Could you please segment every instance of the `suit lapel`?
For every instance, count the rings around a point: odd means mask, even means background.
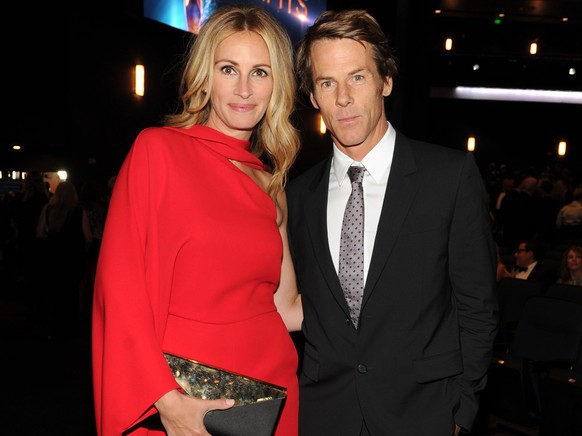
[[[349,311],[333,262],[329,248],[328,234],[327,229],[327,211],[329,180],[330,175],[331,157],[321,166],[321,172],[317,174],[312,180],[308,194],[304,202],[304,214],[309,236],[309,241],[315,254],[317,264],[332,293],[341,306],[349,313]]]
[[[363,306],[367,302],[392,252],[397,237],[418,189],[418,182],[417,167],[412,147],[411,141],[397,132],[394,154],[378,227],[372,256],[363,296]]]

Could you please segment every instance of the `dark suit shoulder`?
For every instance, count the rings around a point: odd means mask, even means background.
[[[439,177],[442,175],[451,176],[454,174],[459,174],[467,168],[469,162],[469,167],[473,166],[470,162],[474,157],[467,152],[462,150],[450,148],[437,144],[409,138],[404,135],[397,133],[394,154],[394,164],[398,164],[404,173],[420,171],[418,172],[428,177]]]
[[[452,160],[456,162],[462,161],[466,159],[468,152],[463,150],[450,148],[443,145],[428,142],[409,138],[402,135],[405,138],[412,149],[413,153],[417,158],[427,160],[432,160],[436,159],[444,162]]]
[[[318,184],[323,177],[329,177],[329,170],[331,163],[331,156],[329,158],[322,160],[289,181],[287,185],[287,192],[292,194],[295,192],[310,188],[314,183]]]

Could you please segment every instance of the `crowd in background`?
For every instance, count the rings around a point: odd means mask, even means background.
[[[582,234],[582,181],[581,174],[577,174],[569,168],[558,164],[538,169],[530,166],[513,168],[504,164],[490,163],[483,175],[490,200],[490,208],[493,228],[496,240],[501,249],[510,252],[516,249],[520,242],[535,239],[544,249],[549,250],[559,247],[565,248],[566,243],[580,241]]]
[[[511,168],[503,164],[490,163],[483,173],[490,200],[490,213],[492,226],[498,250],[497,283],[506,278],[517,278],[541,283],[545,289],[555,283],[582,286],[582,176],[561,165],[549,166],[539,169],[532,167]]]
[[[2,199],[0,213],[0,265],[3,270],[3,280],[9,280],[1,288],[22,293],[26,298],[47,339],[62,339],[71,334],[84,323],[88,325],[90,316],[93,280],[112,184],[100,184],[93,180],[87,180],[78,187],[71,181],[62,181],[53,187],[46,181],[42,172],[29,171],[23,180],[19,191],[6,193]]]

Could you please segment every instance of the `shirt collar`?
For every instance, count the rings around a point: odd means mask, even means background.
[[[354,161],[337,147],[335,143],[333,145],[333,160],[332,164],[334,168],[334,173],[340,186],[347,177],[347,172],[350,166],[355,165],[364,166],[367,172],[377,184],[381,180],[386,171],[388,171],[391,165],[394,150],[396,133],[394,129],[387,120],[388,126],[387,131],[378,143],[370,151],[361,162]]]

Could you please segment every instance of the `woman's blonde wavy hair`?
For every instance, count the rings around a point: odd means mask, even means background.
[[[274,199],[283,191],[287,180],[287,175],[298,154],[300,145],[299,134],[290,121],[290,117],[294,109],[296,94],[296,85],[293,69],[293,47],[287,32],[271,15],[260,6],[242,5],[227,5],[216,10],[203,25],[198,36],[193,36],[186,56],[180,86],[182,108],[180,112],[165,116],[165,124],[172,127],[189,128],[196,124],[206,124],[211,108],[210,93],[205,91],[213,87],[213,61],[218,45],[224,40],[235,33],[242,31],[252,31],[260,35],[266,43],[269,52],[273,77],[273,92],[265,114],[251,135],[251,152],[260,158],[266,154],[270,161],[273,176],[268,188],[269,195]]]

